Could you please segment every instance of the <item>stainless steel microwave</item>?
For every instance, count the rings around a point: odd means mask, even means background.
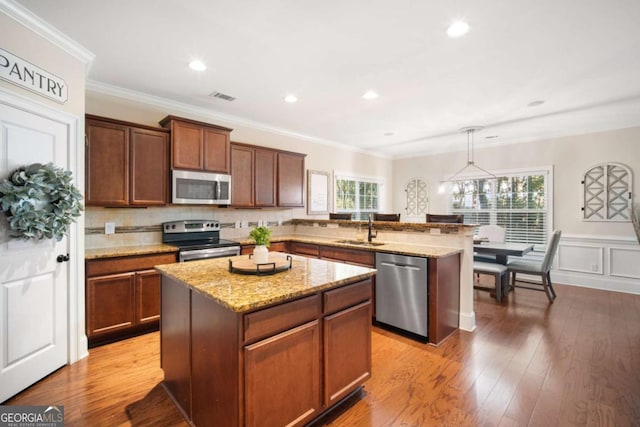
[[[227,205],[231,203],[231,175],[181,170],[172,170],[172,203],[177,204],[190,204]]]

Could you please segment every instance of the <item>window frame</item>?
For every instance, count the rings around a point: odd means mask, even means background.
[[[354,219],[358,220],[361,214],[380,212],[385,205],[384,194],[385,180],[381,178],[355,175],[348,173],[334,171],[333,188],[333,211],[337,213],[350,213],[354,214]],[[354,181],[356,184],[356,189],[359,188],[360,183],[376,184],[378,186],[377,190],[378,194],[378,208],[374,210],[365,210],[359,209],[359,194],[357,190],[356,194],[355,201],[356,209],[338,209],[337,196],[338,198],[338,180],[345,180]]]
[[[544,188],[545,194],[545,212],[546,212],[543,243],[534,243],[534,252],[546,251],[546,244],[549,237],[554,229],[553,222],[553,214],[554,208],[553,204],[554,198],[553,196],[554,180],[553,166],[543,166],[537,167],[497,170],[489,171],[498,178],[507,177],[516,177],[540,175],[545,176]],[[466,209],[453,209],[453,192],[449,190],[449,198],[448,205],[451,213],[457,213],[465,215],[471,211],[481,210],[472,208]],[[488,179],[487,175],[475,174],[467,174],[456,177],[455,181],[475,180],[482,179]],[[492,209],[487,209],[491,216],[491,224],[496,224],[497,213],[501,212],[496,208]]]

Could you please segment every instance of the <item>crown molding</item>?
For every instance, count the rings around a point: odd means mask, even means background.
[[[80,61],[85,65],[85,71],[88,74],[95,57],[93,53],[45,21],[23,6],[12,0],[0,0],[0,11],[61,49]]]
[[[366,154],[387,159],[391,157],[382,155],[333,141],[323,139],[255,121],[236,116],[218,112],[210,109],[176,101],[169,99],[132,90],[92,80],[88,80],[86,84],[86,91],[112,96],[142,103],[170,111],[188,115],[191,114],[232,125],[237,125],[310,142]]]

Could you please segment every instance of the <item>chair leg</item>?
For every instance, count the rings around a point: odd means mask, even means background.
[[[511,291],[515,291],[516,283],[516,272],[512,272],[511,275],[511,280],[509,283],[510,289]]]
[[[502,274],[499,273],[495,275],[496,299],[499,304],[502,300]]]
[[[548,272],[546,273],[548,286],[551,291],[552,294],[555,300],[556,297],[556,294],[554,289],[552,285],[551,277],[550,276],[550,272]]]
[[[542,274],[542,281],[544,288],[544,290],[551,304],[552,303],[553,303],[554,298],[552,295],[548,285],[547,280],[546,274]]]

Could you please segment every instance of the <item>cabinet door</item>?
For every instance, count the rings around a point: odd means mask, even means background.
[[[160,316],[160,274],[154,270],[144,270],[136,273],[136,321],[138,324],[151,323],[157,321]]]
[[[184,169],[203,170],[203,127],[187,123],[176,121],[172,121],[171,127],[172,137],[172,164],[173,168]]]
[[[371,376],[371,305],[368,301],[324,318],[324,406],[329,406],[339,401],[353,391]]]
[[[230,144],[229,133],[220,131],[214,129],[204,128],[204,144],[203,148],[204,160],[204,170],[212,172],[223,173],[228,174],[230,170]]]
[[[168,168],[168,135],[163,132],[142,129],[132,128],[130,135],[130,156],[131,163],[130,186],[130,205],[163,205],[167,204]]]
[[[87,145],[86,150],[86,205],[91,206],[124,206],[128,204],[129,200],[129,130],[127,126],[87,119],[86,124]]]
[[[253,207],[255,203],[254,194],[254,181],[253,177],[254,165],[254,152],[253,148],[236,145],[231,145],[231,162],[232,190],[231,205],[237,207]]]
[[[87,279],[87,336],[91,337],[102,334],[126,329],[134,325],[135,321],[134,293],[135,281],[135,272],[96,277]]]
[[[304,207],[303,189],[304,187],[304,155],[300,155],[291,153],[278,153],[278,179],[277,192],[278,200],[277,205],[283,207]]]
[[[295,421],[295,425],[302,425],[319,414],[321,408],[320,369],[320,323],[316,320],[246,347],[245,348],[245,426],[279,427],[289,425]]]
[[[276,183],[277,161],[277,152],[269,150],[255,149],[254,157],[255,171],[254,177],[255,195],[255,206],[264,207],[271,207],[276,206]]]

